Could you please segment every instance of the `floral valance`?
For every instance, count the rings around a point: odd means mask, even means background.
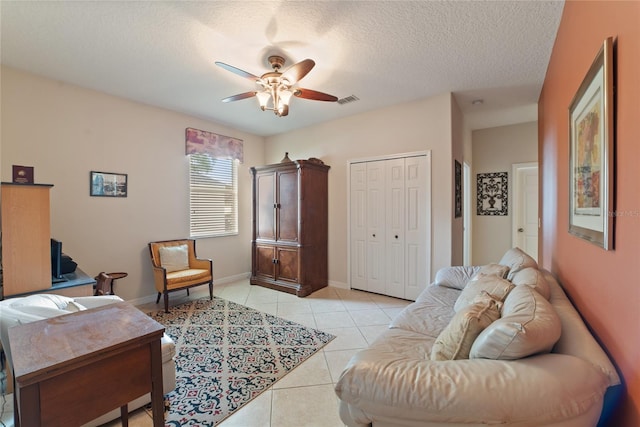
[[[237,159],[243,164],[243,141],[238,139],[192,128],[186,128],[186,154],[206,154],[213,158]]]

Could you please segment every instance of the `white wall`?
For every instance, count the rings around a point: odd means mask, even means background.
[[[478,130],[472,132],[473,159],[472,164],[472,198],[473,205],[472,212],[472,264],[481,265],[499,261],[502,256],[512,245],[512,236],[513,188],[512,163],[538,162],[537,121],[519,124]],[[508,172],[508,216],[477,216],[476,202],[477,198],[476,183],[477,173]]]
[[[148,241],[188,237],[188,160],[184,153],[185,128],[191,127],[235,137],[244,140],[244,162],[239,169],[239,236],[201,239],[197,242],[198,256],[214,259],[214,280],[248,274],[250,267],[251,212],[251,189],[249,167],[264,162],[263,138],[210,122],[28,74],[11,68],[2,67],[1,122],[1,168],[3,181],[11,181],[11,164],[35,166],[35,182],[54,184],[51,193],[51,223],[52,235],[63,242],[63,251],[72,257],[86,273],[93,277],[101,271],[126,271],[130,276],[117,282],[116,292],[125,299],[138,299],[155,294],[147,246]],[[89,197],[89,174],[91,170],[124,173],[128,174],[128,198]]]
[[[432,275],[441,267],[451,265],[452,241],[451,237],[453,209],[452,188],[452,174],[453,166],[451,146],[452,136],[451,113],[452,96],[448,93],[435,97],[369,112],[283,134],[266,138],[265,157],[267,163],[278,163],[288,151],[290,159],[320,158],[331,167],[329,174],[329,277],[332,284],[345,287],[348,283],[347,224],[347,161],[367,157],[428,150],[432,151]]]

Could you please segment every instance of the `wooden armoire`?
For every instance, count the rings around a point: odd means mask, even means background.
[[[252,270],[250,283],[294,294],[302,298],[328,285],[328,170],[331,168],[318,159],[312,158],[305,160],[290,160],[287,153],[281,163],[251,168],[253,183],[253,223],[252,246]]]

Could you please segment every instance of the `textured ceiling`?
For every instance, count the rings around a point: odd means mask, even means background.
[[[485,113],[512,107],[520,108],[537,102],[564,4],[560,1],[243,1],[159,2],[129,1],[1,1],[1,64],[129,99],[205,118],[259,135],[271,135],[367,111],[452,91],[465,114]],[[277,52],[288,60],[284,68],[308,57],[316,60],[316,66],[298,85],[344,98],[354,94],[360,101],[343,105],[293,98],[288,117],[278,118],[273,113],[260,111],[254,98],[223,104],[221,98],[255,89],[255,84],[213,64],[218,60],[260,76],[269,69],[266,57]],[[482,106],[471,106],[472,99],[484,98]]]

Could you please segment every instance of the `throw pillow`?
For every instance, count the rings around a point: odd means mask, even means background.
[[[470,353],[470,358],[478,358],[512,360],[517,359],[544,352],[549,352],[560,337],[561,333],[561,321],[554,308],[545,298],[528,286],[516,286],[509,294],[505,300],[502,309],[502,317],[494,322],[481,332],[473,344]]]
[[[514,285],[510,282],[502,278],[495,276],[485,276],[473,281],[470,281],[460,294],[457,299],[454,305],[454,311],[458,312],[473,303],[476,298],[486,292],[494,299],[501,302],[503,302]]]
[[[540,270],[532,267],[528,267],[519,271],[513,275],[512,282],[515,286],[528,286],[540,293],[546,300],[549,300],[551,292],[549,284]]]
[[[186,244],[173,246],[166,246],[159,248],[159,251],[161,266],[165,268],[167,272],[171,272],[189,269],[188,248]]]
[[[496,276],[500,278],[506,278],[510,270],[508,266],[492,263],[486,265],[481,267],[480,269],[470,280],[474,281],[484,277],[491,276]]]
[[[431,351],[431,360],[441,361],[446,360],[468,359],[470,350],[475,339],[482,331],[500,316],[499,303],[486,293],[481,296],[472,304],[454,315],[450,322],[438,336],[435,341]]]
[[[514,247],[506,252],[498,264],[509,266],[510,270],[507,276],[507,280],[512,280],[514,274],[527,267],[538,268],[537,262],[527,254],[518,247]]]

